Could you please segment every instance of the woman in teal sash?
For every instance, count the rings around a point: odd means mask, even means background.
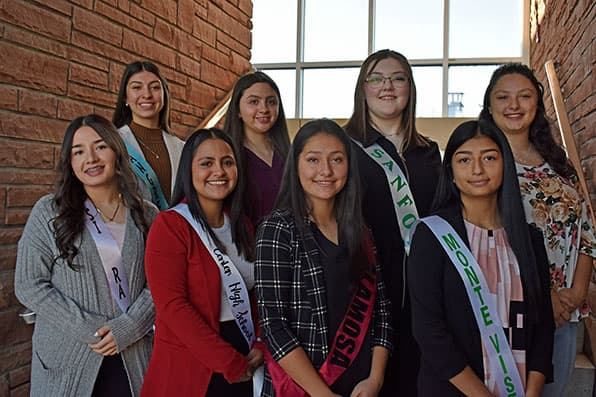
[[[384,370],[392,346],[389,304],[376,262],[371,240],[360,211],[360,194],[356,159],[348,137],[335,122],[325,119],[310,121],[300,129],[291,147],[276,208],[262,223],[257,234],[256,291],[263,337],[268,349],[263,396],[291,397],[316,396],[377,396],[384,380]]]
[[[172,132],[170,124],[170,95],[166,81],[155,64],[148,61],[135,61],[126,66],[121,81],[113,121],[125,142],[130,156],[132,165],[140,183],[141,192],[145,198],[149,199],[161,210],[168,208],[184,142]]]
[[[526,396],[540,396],[544,383],[552,378],[552,351],[554,324],[550,304],[546,255],[540,233],[526,224],[511,151],[503,134],[488,122],[468,121],[456,128],[447,144],[433,211],[447,222],[470,250],[472,256],[463,262],[470,263],[475,259],[489,291],[474,290],[473,294],[481,295],[497,309],[489,315],[485,306],[476,307],[466,291],[467,278],[461,278],[442,243],[424,223],[419,224],[414,235],[408,263],[408,279],[412,305],[414,335],[421,349],[421,366],[418,380],[419,396],[506,396],[500,391],[515,373]],[[489,353],[496,336],[486,338],[476,320],[475,313],[480,310],[484,323],[500,322],[507,341],[496,347],[498,352],[510,351],[512,367],[505,371],[493,362]],[[471,281],[474,273],[468,268]]]

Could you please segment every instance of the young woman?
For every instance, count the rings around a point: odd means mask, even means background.
[[[15,294],[24,305],[36,313],[31,370],[31,396],[136,396],[140,391],[151,352],[154,309],[150,293],[147,288],[143,265],[144,243],[150,222],[158,211],[152,204],[143,201],[137,192],[135,179],[124,144],[115,128],[108,120],[96,115],[76,118],[67,128],[61,148],[56,187],[53,194],[42,197],[34,206],[19,242],[15,276]]]
[[[276,84],[269,76],[262,72],[255,72],[242,76],[235,85],[225,122],[224,131],[230,134],[236,145],[241,148],[239,165],[246,172],[248,182],[244,195],[245,211],[255,226],[272,210],[274,202],[279,190],[284,165],[290,145],[284,110],[282,104],[279,90]]]
[[[416,217],[428,215],[439,173],[440,156],[437,144],[418,133],[415,122],[416,90],[411,68],[405,56],[391,50],[382,50],[370,55],[361,66],[354,94],[354,111],[345,128],[350,137],[358,143],[357,153],[363,196],[363,210],[365,218],[373,234],[378,257],[392,302],[393,326],[396,350],[389,364],[383,393],[387,396],[404,395],[415,397],[419,353],[411,333],[411,315],[405,283],[405,259],[408,242],[403,243]],[[393,183],[399,175],[400,183]]]
[[[132,166],[139,180],[144,197],[148,198],[161,210],[168,208],[180,157],[184,142],[173,134],[170,127],[170,96],[166,81],[155,64],[147,61],[135,61],[126,66],[121,81],[113,121],[125,142],[129,153]]]
[[[389,305],[376,263],[371,240],[359,210],[360,204],[357,163],[349,139],[337,124],[322,118],[306,123],[296,135],[286,165],[276,209],[260,226],[257,237],[256,290],[262,330],[268,350],[263,396],[293,397],[298,396],[377,396],[384,379],[384,371],[391,347],[391,328],[388,311]]]
[[[226,396],[253,397],[251,375],[263,363],[263,352],[254,346],[255,330],[248,293],[254,284],[253,258],[254,254],[254,242],[249,225],[242,215],[242,201],[240,195],[243,178],[236,161],[237,156],[230,138],[219,129],[197,130],[187,141],[183,150],[173,197],[174,208],[159,214],[149,233],[146,252],[146,268],[148,280],[156,307],[156,338],[153,353],[142,391],[142,396]]]
[[[540,396],[544,382],[552,377],[551,361],[554,325],[550,304],[546,255],[540,233],[526,224],[511,152],[503,134],[490,123],[470,121],[457,126],[447,143],[434,205],[437,216],[425,217],[415,231],[408,261],[408,279],[412,305],[414,335],[421,349],[421,365],[418,380],[419,396],[509,396],[513,395]]]
[[[544,397],[562,396],[574,366],[576,352],[577,328],[579,319],[587,316],[590,310],[585,302],[592,269],[591,263],[596,256],[596,238],[578,181],[576,173],[563,150],[554,140],[543,102],[543,87],[527,66],[515,63],[501,66],[493,74],[484,96],[484,106],[480,117],[497,125],[505,134],[513,151],[526,218],[532,224],[542,231],[550,265],[551,295],[554,316],[557,326],[554,349],[554,383],[545,387]]]

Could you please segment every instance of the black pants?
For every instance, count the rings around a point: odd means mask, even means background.
[[[229,384],[220,373],[214,373],[212,376],[207,390],[206,397],[221,397],[225,396],[244,397],[252,397],[252,381]],[[221,337],[243,355],[247,355],[249,351],[249,348],[244,337],[233,319],[232,321],[220,322],[220,333]]]
[[[104,356],[93,390],[92,397],[132,397],[131,390],[128,377],[120,354],[118,354],[111,356]]]

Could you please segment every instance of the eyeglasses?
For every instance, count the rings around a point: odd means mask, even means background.
[[[389,76],[375,75],[371,75],[366,78],[365,82],[374,88],[378,88],[383,86],[386,80],[390,82],[395,88],[403,87],[406,85],[408,80],[406,76],[401,74],[396,74]]]

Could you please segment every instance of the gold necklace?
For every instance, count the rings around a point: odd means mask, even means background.
[[[156,159],[159,159],[159,155],[146,144],[137,136],[136,137],[137,141],[144,147],[148,150],[154,155]]]
[[[107,222],[113,222],[119,210],[121,202],[122,202],[121,198],[121,194],[119,194],[118,198],[118,202],[115,210],[112,216],[110,217],[109,217],[102,212],[99,207],[95,206],[96,209],[99,214],[103,217],[109,221]]]

